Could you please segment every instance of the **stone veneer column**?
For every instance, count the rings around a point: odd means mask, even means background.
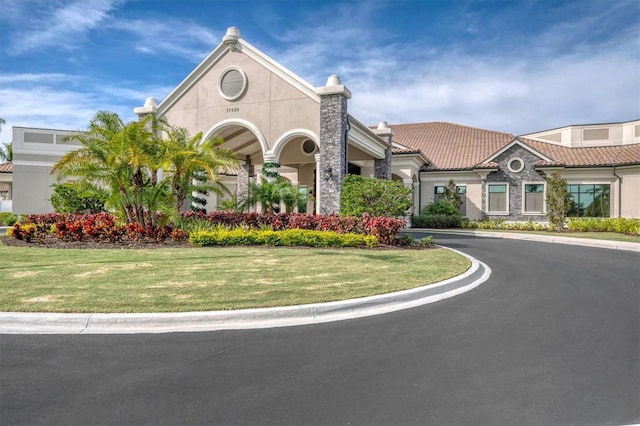
[[[320,159],[319,168],[316,172],[318,183],[319,208],[318,212],[323,215],[338,213],[340,209],[340,199],[342,182],[346,173],[347,157],[347,135],[348,127],[347,100],[351,97],[351,93],[341,82],[338,76],[333,75],[328,78],[326,86],[315,89],[321,98],[320,109]]]
[[[249,155],[247,155],[245,162],[239,169],[237,175],[237,180],[236,195],[238,203],[239,204],[243,202],[248,198],[249,194],[249,185],[250,177],[252,176],[253,166]]]
[[[392,138],[394,134],[392,130],[388,126],[387,122],[381,121],[376,129],[373,130],[379,137],[387,143],[387,146],[385,150],[385,159],[374,159],[374,178],[390,180],[392,175]]]
[[[320,188],[321,186],[319,177],[319,173],[321,162],[320,154],[315,154],[314,157],[315,161],[316,173],[314,193],[315,197],[315,203],[314,212],[320,212]]]

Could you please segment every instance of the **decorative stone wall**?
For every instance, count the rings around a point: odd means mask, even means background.
[[[236,194],[237,200],[239,204],[246,200],[249,195],[249,184],[250,178],[252,174],[253,168],[251,161],[250,156],[246,157],[245,164],[240,167],[238,171],[237,178]]]
[[[321,95],[321,102],[320,107],[321,111],[320,130],[320,168],[318,172],[320,199],[320,214],[326,215],[340,212],[340,199],[342,184],[346,169],[346,150],[348,123],[347,110],[347,98],[341,93]]]
[[[385,150],[385,158],[381,159],[374,159],[374,177],[380,179],[390,180],[392,176],[392,140],[394,133],[388,126],[387,121],[381,121],[376,129],[372,130],[377,134],[379,138],[386,142],[387,146]]]
[[[385,150],[385,159],[375,159],[374,164],[374,177],[381,179],[390,180],[392,175],[392,153],[391,144],[389,141],[389,146]]]
[[[518,145],[515,145],[497,157],[493,161],[499,164],[499,170],[488,175],[483,186],[482,199],[482,207],[486,217],[501,217],[509,221],[546,221],[548,217],[544,214],[537,215],[533,214],[523,214],[523,182],[544,182],[546,179],[544,174],[535,170],[534,164],[542,159]],[[501,182],[508,183],[509,189],[509,215],[491,215],[486,213],[488,209],[488,184]],[[517,157],[522,160],[524,164],[524,168],[519,172],[512,172],[508,167],[509,161]]]

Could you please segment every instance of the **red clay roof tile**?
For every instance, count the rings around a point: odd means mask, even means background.
[[[12,162],[7,162],[9,163],[4,163],[0,164],[0,173],[12,173],[13,169],[13,165]]]
[[[399,124],[389,126],[394,132],[394,141],[406,148],[394,147],[393,152],[408,154],[419,150],[430,162],[426,170],[461,170],[485,167],[497,167],[495,163],[481,165],[481,162],[490,157],[515,139],[512,134],[481,129],[444,122],[429,122],[427,123]],[[524,144],[553,160],[537,162],[538,166],[590,167],[640,164],[640,144],[597,147],[573,148],[522,138],[517,138]]]

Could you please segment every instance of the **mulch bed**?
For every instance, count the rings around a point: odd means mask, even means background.
[[[181,241],[174,241],[170,239],[160,243],[153,240],[133,241],[124,241],[115,243],[85,240],[81,241],[66,241],[59,239],[54,236],[47,236],[43,241],[30,243],[3,235],[0,239],[0,243],[6,246],[21,247],[34,247],[60,249],[148,249],[171,248],[190,248],[194,247],[187,240]],[[393,250],[404,249],[421,250],[435,248],[424,246],[409,246],[379,245],[378,247],[372,248],[362,248],[368,250]],[[295,247],[302,249],[313,248],[311,247]],[[286,249],[292,247],[282,247]],[[277,249],[278,247],[272,247]]]
[[[85,240],[81,241],[65,241],[50,235],[40,242],[33,242],[29,243],[25,241],[6,236],[0,238],[0,243],[6,246],[23,247],[35,247],[65,249],[145,249],[168,248],[192,247],[187,240],[178,242],[169,239],[164,242],[160,243],[153,240],[133,241],[125,241],[113,243],[107,242]]]

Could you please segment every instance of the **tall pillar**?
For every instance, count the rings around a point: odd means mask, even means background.
[[[152,97],[148,97],[142,107],[138,107],[134,108],[134,114],[138,115],[138,120],[141,121],[145,119],[146,117],[150,115],[155,117],[157,113],[158,105],[156,98]]]
[[[338,76],[332,75],[328,79],[325,87],[315,89],[321,98],[320,109],[320,163],[317,172],[317,180],[319,184],[318,196],[320,200],[318,212],[323,215],[338,213],[340,209],[340,198],[343,180],[346,173],[347,161],[347,141],[348,122],[347,101],[351,96],[349,89],[342,84]]]
[[[407,178],[403,179],[403,183],[404,187],[409,188],[411,192],[411,197],[412,203],[414,199],[414,185],[413,179],[405,179]],[[411,218],[413,213],[413,202],[411,209],[405,217],[405,219],[407,223],[407,227],[411,227]]]
[[[321,157],[319,153],[314,155],[316,171],[315,186],[314,190],[315,196],[315,205],[314,212],[320,212],[320,203],[321,205],[320,196],[320,189],[321,185],[319,176],[320,178]]]
[[[374,178],[390,180],[392,175],[392,138],[394,134],[391,128],[389,128],[387,122],[381,121],[376,129],[373,130],[387,145],[385,149],[385,158],[381,159],[374,159]]]
[[[264,156],[264,162],[262,166],[262,170],[261,172],[262,176],[267,182],[271,183],[275,182],[278,178],[279,174],[280,163],[278,158],[274,156]]]
[[[249,185],[250,179],[254,173],[254,169],[249,155],[247,155],[245,161],[244,165],[239,168],[237,176],[237,181],[236,196],[238,204],[240,204],[247,200],[249,193]]]

